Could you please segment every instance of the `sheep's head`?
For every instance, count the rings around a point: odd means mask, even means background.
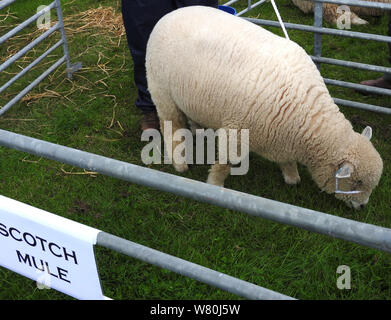
[[[329,193],[335,193],[336,198],[344,201],[350,207],[357,209],[361,209],[367,204],[373,189],[377,186],[381,176],[383,168],[383,163],[380,156],[370,141],[372,134],[372,129],[367,126],[361,134],[355,132],[355,138],[346,148],[342,159],[337,163],[331,165],[327,171],[327,177],[320,177],[323,182],[317,185],[323,185],[322,189]]]

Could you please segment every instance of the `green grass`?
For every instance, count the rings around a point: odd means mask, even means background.
[[[0,190],[1,194],[130,240],[262,286],[301,299],[389,299],[391,295],[391,255],[379,251],[265,220],[100,175],[71,175],[63,172],[79,172],[83,170],[0,147]],[[72,62],[83,61],[83,69],[75,74],[72,81],[65,78],[64,67],[60,68],[33,90],[29,99],[18,103],[0,119],[0,128],[143,166],[139,155],[144,144],[140,139],[140,114],[134,105],[136,94],[132,71],[132,63],[125,38],[106,37],[101,31],[88,30],[69,33],[68,39]],[[370,124],[374,130],[373,142],[384,161],[384,174],[367,207],[359,212],[350,209],[331,195],[321,193],[303,167],[299,168],[303,183],[294,187],[285,185],[277,165],[252,154],[250,158],[250,170],[247,175],[227,178],[225,187],[379,226],[390,227],[391,133],[390,117],[342,107],[342,111],[358,131]],[[117,299],[239,299],[236,296],[103,248],[96,248],[98,266],[105,295]],[[323,56],[386,66],[387,49],[384,43],[329,36],[323,36]],[[0,299],[63,299],[68,297],[53,290],[38,290],[34,282],[0,267]],[[37,6],[51,1],[19,1],[11,7],[12,16],[3,21],[4,16],[0,16],[0,34],[32,14]],[[375,73],[323,65],[322,73],[325,77],[355,82],[380,76]],[[113,6],[119,12],[119,1],[107,0],[100,1],[86,0],[82,1],[62,1],[65,17],[98,6]],[[389,96],[363,96],[351,90],[330,86],[332,96],[391,107]],[[288,0],[277,1],[284,21],[307,24],[313,24],[313,15],[305,15]],[[49,64],[38,66],[0,97],[0,106],[4,104],[46,68]],[[339,265],[349,265],[352,272],[352,290],[339,290],[336,285],[337,277],[336,270]],[[370,26],[352,27],[357,31],[385,34],[387,18],[369,18]],[[313,34],[289,30],[290,37],[312,54]],[[27,44],[24,32],[20,36],[0,47],[0,59]],[[194,166],[182,176],[202,181],[206,180],[208,166]],[[250,15],[277,20],[269,2],[253,10]],[[0,75],[0,83],[4,83],[11,75],[29,62],[20,62]],[[58,38],[57,34],[27,56],[30,60]],[[153,165],[154,169],[177,174],[170,165]],[[53,62],[61,56],[60,48],[46,62]],[[244,8],[246,1],[242,1],[237,10]],[[282,35],[278,28],[269,29]],[[33,26],[25,32],[35,31]]]

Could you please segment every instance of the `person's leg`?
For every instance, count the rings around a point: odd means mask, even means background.
[[[175,9],[172,0],[122,0],[122,13],[127,39],[133,61],[134,69],[134,78],[138,91],[138,97],[135,104],[145,115],[144,121],[147,123],[142,123],[143,130],[149,127],[154,128],[158,128],[159,124],[156,114],[156,108],[153,103],[147,85],[145,65],[146,46],[151,32],[153,28],[159,19],[166,14]]]
[[[193,5],[205,5],[217,7],[219,2],[216,0],[135,0],[122,0],[122,14],[127,38],[130,51],[132,56],[134,68],[134,80],[136,84],[138,92],[138,96],[136,102],[136,107],[140,109],[145,115],[141,126],[143,130],[150,128],[159,128],[159,122],[156,113],[156,108],[152,101],[151,96],[148,90],[145,67],[145,58],[147,43],[154,26],[164,15],[178,8]]]
[[[142,125],[142,129],[153,128],[158,128],[158,119],[156,113],[156,108],[153,103],[148,89],[146,77],[145,62],[146,48],[149,37],[156,23],[166,14],[178,8],[193,5],[204,5],[218,7],[218,0],[122,0],[122,14],[128,43],[131,53],[134,66],[134,78],[138,91],[138,97],[136,101],[136,107],[140,109],[145,115]]]
[[[391,73],[384,73],[383,76],[377,79],[363,81],[359,83],[363,85],[371,86],[388,89],[391,89]],[[391,11],[388,11],[388,20],[389,18],[388,27],[388,36],[391,36]],[[389,59],[390,64],[391,62],[391,43],[388,43]]]
[[[385,73],[382,77],[375,79],[362,81],[360,84],[368,86],[371,86],[386,89],[390,89],[391,91],[391,74]],[[356,90],[359,92],[363,94],[368,94],[364,92],[362,92],[364,91]]]

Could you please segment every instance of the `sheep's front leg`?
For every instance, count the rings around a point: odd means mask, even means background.
[[[295,162],[289,162],[285,163],[280,163],[280,167],[285,181],[287,184],[294,185],[299,183],[300,182],[300,178],[297,167],[297,163]]]

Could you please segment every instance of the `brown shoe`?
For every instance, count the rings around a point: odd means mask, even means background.
[[[383,78],[385,77],[383,77],[376,79],[372,80],[368,80],[360,82],[360,84],[368,86],[370,86],[387,89],[391,89],[391,82],[388,81]]]
[[[144,131],[148,129],[154,129],[159,130],[160,126],[159,118],[158,117],[156,112],[151,112],[147,113],[144,113],[144,115],[141,123],[141,127],[142,131]]]

